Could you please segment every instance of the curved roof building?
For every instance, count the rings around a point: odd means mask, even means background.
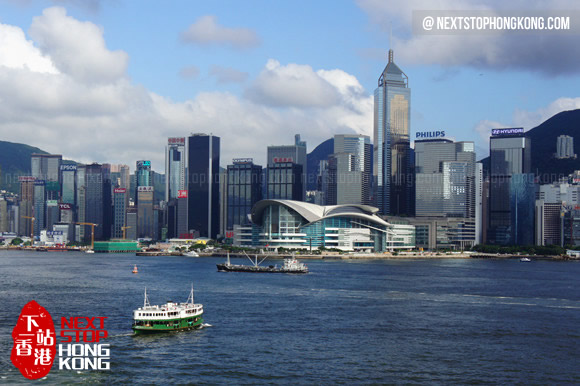
[[[281,247],[286,248],[311,249],[320,247],[341,249],[346,251],[363,250],[381,251],[399,248],[414,248],[415,231],[414,226],[393,224],[386,221],[377,215],[378,208],[366,205],[345,205],[321,206],[304,202],[289,200],[268,199],[260,201],[254,205],[251,211],[252,230],[252,245],[273,248]],[[246,241],[251,238],[246,235]]]

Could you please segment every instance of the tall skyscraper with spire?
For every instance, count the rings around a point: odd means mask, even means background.
[[[411,91],[408,85],[408,76],[393,62],[393,51],[391,48],[388,53],[388,63],[378,80],[378,85],[374,95],[374,150],[373,159],[374,201],[381,214],[388,215],[413,215],[413,204],[410,199],[413,180],[410,164],[410,142],[409,138],[410,126],[410,101]]]

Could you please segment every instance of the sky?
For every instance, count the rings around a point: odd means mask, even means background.
[[[491,127],[523,127],[528,131],[557,112],[580,108],[580,47],[577,35],[541,32],[486,35],[414,35],[411,25],[413,10],[513,9],[580,10],[575,0],[529,0],[499,1],[442,0],[434,1],[352,0],[203,1],[189,0],[0,0],[0,140],[28,144],[79,162],[127,164],[134,170],[136,160],[151,160],[154,171],[164,173],[164,150],[167,138],[207,132],[221,137],[221,165],[225,167],[234,158],[252,157],[258,165],[265,162],[267,145],[293,144],[295,134],[300,134],[310,150],[335,134],[358,133],[373,136],[373,94],[380,75],[386,65],[388,48],[394,48],[394,61],[408,75],[411,92],[411,132],[445,130],[447,136],[460,141],[475,141],[478,159],[487,155]]]

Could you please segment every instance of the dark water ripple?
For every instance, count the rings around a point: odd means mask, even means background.
[[[580,380],[577,360],[580,356],[580,263],[541,261],[523,264],[518,261],[497,260],[375,261],[308,261],[312,273],[307,275],[231,274],[217,273],[215,264],[222,259],[196,259],[180,257],[138,257],[127,255],[88,255],[76,253],[34,253],[1,251],[0,259],[0,384],[27,383],[10,362],[11,332],[22,306],[33,298],[50,311],[58,328],[61,316],[108,316],[106,326],[111,336],[107,341],[111,345],[112,371],[58,371],[56,365],[43,383],[53,384],[472,384],[579,384]],[[206,322],[212,326],[197,331],[138,337],[130,336],[131,311],[141,305],[143,288],[147,286],[152,304],[186,300],[191,281],[196,287],[196,301],[204,304]],[[134,263],[139,265],[139,275],[130,274]]]

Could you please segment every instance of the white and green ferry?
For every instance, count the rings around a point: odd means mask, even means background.
[[[133,311],[133,318],[134,320],[132,328],[136,336],[137,335],[186,330],[202,327],[203,319],[203,304],[194,304],[193,285],[189,297],[185,303],[177,303],[170,301],[163,305],[150,305],[147,294],[146,288],[143,307]]]

